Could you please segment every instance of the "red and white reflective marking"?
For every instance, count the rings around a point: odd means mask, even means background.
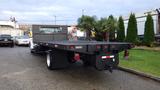
[[[103,56],[100,58],[104,59],[107,59],[114,58],[114,55],[110,55],[112,56]]]

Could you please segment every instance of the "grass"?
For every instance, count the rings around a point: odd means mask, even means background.
[[[121,52],[120,55],[120,66],[136,70],[136,71],[140,71],[150,75],[156,76],[160,77],[160,51],[146,50],[137,49],[133,49],[131,50],[130,51],[130,55],[128,60],[124,60],[123,56],[124,52]]]

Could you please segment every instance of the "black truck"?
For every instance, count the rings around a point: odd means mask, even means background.
[[[113,42],[95,41],[89,41],[85,40],[69,41],[68,38],[68,29],[67,31],[68,26],[62,25],[32,25],[31,30],[32,28],[32,33],[33,37],[31,43],[30,42],[31,53],[41,53],[45,52],[46,54],[46,64],[49,70],[64,68],[70,65],[71,64],[81,60],[82,61],[84,66],[92,66],[94,67],[98,70],[107,70],[111,71],[114,69],[116,69],[119,63],[119,52],[129,49],[130,49],[134,46],[130,43]]]

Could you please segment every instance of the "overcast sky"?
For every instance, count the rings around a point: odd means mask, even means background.
[[[121,15],[126,16],[131,12],[142,12],[148,10],[154,9],[156,8],[160,8],[160,0],[0,0],[0,20],[8,20],[11,16],[16,18],[19,23],[53,23],[54,25],[55,17],[56,16],[57,25],[58,24],[74,24],[77,22],[77,18],[81,16],[82,15],[82,10],[84,10],[83,14],[84,13],[86,15],[95,15],[100,18],[101,17],[106,17],[113,13],[114,16],[118,16]]]

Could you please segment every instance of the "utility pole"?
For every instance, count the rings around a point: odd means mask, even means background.
[[[64,20],[66,21],[66,25],[68,25],[68,20]]]
[[[56,26],[56,16],[55,14],[54,17],[55,20],[54,21]]]
[[[84,14],[84,9],[82,9],[82,17]]]

